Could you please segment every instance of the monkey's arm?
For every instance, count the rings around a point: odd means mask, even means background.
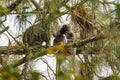
[[[63,38],[63,44],[66,45],[67,45],[68,41],[66,35],[64,33],[63,36],[64,40]]]

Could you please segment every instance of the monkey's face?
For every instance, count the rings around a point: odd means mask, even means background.
[[[74,36],[72,32],[68,32],[66,35],[68,43],[71,42],[75,41],[74,40]]]

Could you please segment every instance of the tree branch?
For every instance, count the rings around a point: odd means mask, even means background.
[[[33,47],[30,48],[31,52],[31,53],[27,55],[26,53],[26,56],[21,59],[15,63],[11,64],[10,65],[10,66],[15,67],[16,67],[26,62],[26,61],[30,56],[31,55],[32,55],[30,60],[33,60],[46,54],[46,50],[45,47],[42,47],[38,46],[40,47],[35,48],[37,47],[31,48]]]
[[[90,42],[92,42],[104,39],[107,38],[103,35],[98,35],[100,36],[95,36],[87,38],[83,40],[77,42],[73,44],[68,45],[67,47],[72,47],[70,46],[75,47],[81,47],[86,44]],[[34,47],[30,47],[31,52],[32,50],[33,57],[32,55],[32,60],[37,59],[35,58],[40,57],[47,54],[46,51],[47,48],[43,46],[32,46]],[[9,54],[19,55],[21,55],[25,54],[26,51],[23,49],[17,48],[11,49],[8,51],[8,50],[7,46],[1,46],[0,49],[0,54],[7,54],[9,53],[7,52],[11,52]],[[26,57],[23,57],[23,58],[15,63],[10,65],[11,66],[16,67],[24,63],[26,59]]]
[[[35,6],[37,10],[41,11],[42,10],[39,5],[35,0],[30,0],[34,5]]]
[[[80,47],[90,42],[98,41],[99,40],[107,38],[103,35],[97,35],[99,36],[95,36],[87,38],[83,40],[77,41],[77,42],[73,44],[69,44],[68,47],[74,46],[72,47],[78,47],[79,46]],[[25,54],[25,50],[19,47],[13,48],[11,48],[8,50],[7,46],[0,46],[0,54],[8,54],[9,51],[9,54],[20,55],[21,55]],[[35,53],[38,49],[45,48],[44,46],[32,46],[34,47],[30,47],[30,50],[33,52],[31,53]]]
[[[84,39],[85,40],[81,40],[71,45],[68,46],[72,46],[76,47],[85,45],[87,43],[96,41],[101,40],[106,38],[106,36],[102,35],[96,35],[98,36],[94,36]]]
[[[8,12],[8,13],[15,9],[22,1],[23,0],[16,0],[16,1],[8,6],[7,7],[9,11]]]

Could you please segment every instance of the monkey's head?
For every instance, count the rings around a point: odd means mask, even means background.
[[[65,34],[69,32],[70,32],[71,28],[71,26],[67,24],[65,24],[65,26],[64,24],[60,30],[60,34]]]
[[[68,42],[73,42],[74,38],[74,36],[71,30],[71,26],[67,24],[66,24],[64,25],[63,25],[59,31],[58,31],[56,35],[54,33],[53,36],[55,37],[54,42],[54,44],[61,42],[65,43],[64,42],[70,43]]]

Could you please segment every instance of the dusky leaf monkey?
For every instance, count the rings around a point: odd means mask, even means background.
[[[70,25],[68,24],[64,24],[61,28],[57,33],[58,34],[54,34],[55,39],[54,39],[53,43],[54,45],[61,42],[64,44],[66,44],[70,42],[73,42],[74,38],[74,36]]]
[[[42,26],[41,28],[39,24],[36,24],[32,26],[27,29],[26,30],[23,34],[23,43],[26,45],[32,46],[37,45],[42,45],[42,44],[44,41],[47,42],[47,34],[44,28]]]
[[[53,35],[55,38],[53,42],[53,45],[59,45],[59,42],[61,45],[61,43],[65,45],[69,44],[70,43],[74,42],[74,35],[72,31],[71,26],[68,24],[64,24],[61,28],[57,33]],[[58,50],[58,53],[56,57],[57,63],[57,71],[60,71],[62,67],[62,63],[64,62],[65,58],[65,56],[61,54],[61,50],[60,53]],[[67,54],[73,54],[73,58],[71,59],[75,59],[75,53],[74,55],[75,51],[74,53],[74,48],[66,48],[65,54],[69,53]],[[63,52],[63,54],[64,54],[64,53]],[[58,73],[57,72],[57,74],[58,74]]]

